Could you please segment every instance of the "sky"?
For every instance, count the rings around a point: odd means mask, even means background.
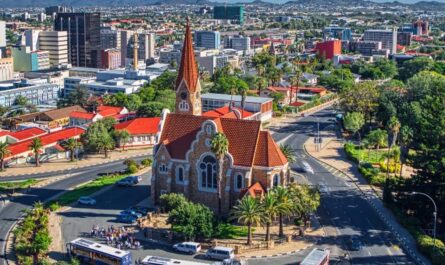
[[[240,2],[251,2],[254,0],[214,0],[212,1],[221,2],[233,3]],[[290,1],[288,0],[263,0],[263,1],[275,3],[280,3],[278,4],[284,3]],[[422,0],[398,0],[399,2],[406,3],[413,3],[421,1]],[[372,0],[370,1],[379,2],[391,2],[394,0]],[[440,2],[445,2],[445,0],[437,0],[434,1]],[[425,0],[426,1],[433,1],[435,0]],[[329,0],[325,0],[327,1]]]

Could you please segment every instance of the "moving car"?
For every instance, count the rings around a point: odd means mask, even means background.
[[[209,249],[208,250],[205,255],[206,258],[211,259],[221,260],[222,261],[228,259],[233,259],[235,256],[233,248],[225,247],[221,247],[217,246]]]
[[[199,243],[193,242],[183,242],[181,243],[180,243],[173,245],[173,248],[177,251],[186,253],[190,254],[194,254],[198,253],[201,249],[201,245]]]
[[[94,205],[96,204],[96,200],[88,196],[82,196],[77,200],[78,204],[87,205]]]
[[[132,224],[136,222],[137,220],[137,218],[133,215],[122,215],[122,214],[117,217],[117,221],[123,223]]]
[[[136,184],[132,178],[127,177],[125,178],[120,180],[116,182],[118,186],[126,186],[124,187],[134,186]]]
[[[314,171],[312,167],[305,161],[303,161],[302,164],[302,171],[306,173],[314,174]]]
[[[129,176],[128,178],[132,180],[133,180],[134,183],[137,184],[142,181],[142,176]]]
[[[142,214],[135,211],[129,210],[123,210],[125,211],[121,211],[120,214],[121,215],[130,215],[136,217],[134,218],[138,218],[142,217]]]

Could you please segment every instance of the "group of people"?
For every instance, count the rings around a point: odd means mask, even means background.
[[[107,245],[113,246],[119,249],[137,249],[141,247],[141,245],[139,241],[135,239],[135,237],[129,230],[124,227],[117,227],[117,228],[112,225],[105,229],[103,226],[102,228],[97,225],[93,225],[91,233],[91,236],[96,237],[98,236],[104,238],[106,241]]]

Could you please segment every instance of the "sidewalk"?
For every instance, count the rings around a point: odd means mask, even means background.
[[[309,155],[320,162],[324,166],[339,171],[349,178],[364,195],[366,199],[375,210],[388,227],[391,230],[408,254],[420,264],[431,264],[429,260],[424,257],[417,249],[417,245],[415,239],[398,223],[393,215],[384,205],[375,191],[360,174],[356,165],[348,160],[343,149],[343,141],[336,139],[334,139],[327,144],[321,151],[317,152],[313,143],[313,138],[310,138],[304,145],[305,149]]]
[[[95,154],[89,155],[84,159],[76,162],[72,162],[66,159],[62,159],[49,162],[42,163],[40,167],[36,167],[31,164],[21,164],[8,168],[4,171],[0,173],[0,181],[2,177],[9,177],[21,175],[28,175],[61,171],[92,166],[129,158],[144,155],[148,157],[152,154],[152,148],[144,148],[142,149],[134,149],[122,151],[121,150],[117,150],[110,152],[108,158],[104,158],[104,154]]]

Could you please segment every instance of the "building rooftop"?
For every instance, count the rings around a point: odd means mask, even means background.
[[[243,98],[239,95],[233,95],[212,93],[205,93],[207,94],[202,94],[202,99],[214,99],[228,101],[235,101],[240,102]],[[263,104],[271,101],[274,99],[263,97],[261,97],[247,96],[245,102],[248,103],[252,103]]]

